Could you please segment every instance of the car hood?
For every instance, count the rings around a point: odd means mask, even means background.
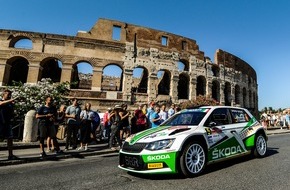
[[[170,126],[172,127],[166,126],[158,126],[160,127],[148,129],[146,130],[130,136],[125,140],[130,144],[134,144],[137,142],[147,143],[150,142],[164,139],[173,138],[174,138],[179,135],[186,133],[190,133],[195,130],[196,130],[198,126]]]

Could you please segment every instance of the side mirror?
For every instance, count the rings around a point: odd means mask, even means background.
[[[217,126],[217,123],[212,121],[212,122],[209,123],[209,127]]]

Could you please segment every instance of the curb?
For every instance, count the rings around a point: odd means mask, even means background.
[[[100,150],[89,152],[65,152],[61,154],[47,155],[47,157],[43,158],[42,158],[38,156],[22,158],[19,158],[19,160],[6,160],[0,161],[0,166],[19,165],[19,164],[32,163],[46,161],[57,161],[61,159],[78,158],[82,159],[86,157],[92,156],[103,155],[109,155],[111,154],[116,155],[120,152],[116,151],[113,151],[109,149],[105,150]]]

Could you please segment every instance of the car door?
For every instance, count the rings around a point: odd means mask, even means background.
[[[244,144],[239,135],[239,133],[242,129],[241,124],[233,123],[233,119],[230,108],[217,108],[212,112],[207,120],[204,125],[205,129],[207,133],[207,137],[209,145],[209,152],[208,157],[209,161],[213,160],[212,161],[226,158],[242,153],[246,151]]]

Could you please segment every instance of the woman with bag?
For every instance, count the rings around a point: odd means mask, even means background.
[[[55,123],[56,133],[57,133],[56,135],[58,139],[63,140],[65,136],[65,127],[66,129],[65,122],[65,111],[66,107],[65,105],[61,105],[58,111],[57,111]]]

